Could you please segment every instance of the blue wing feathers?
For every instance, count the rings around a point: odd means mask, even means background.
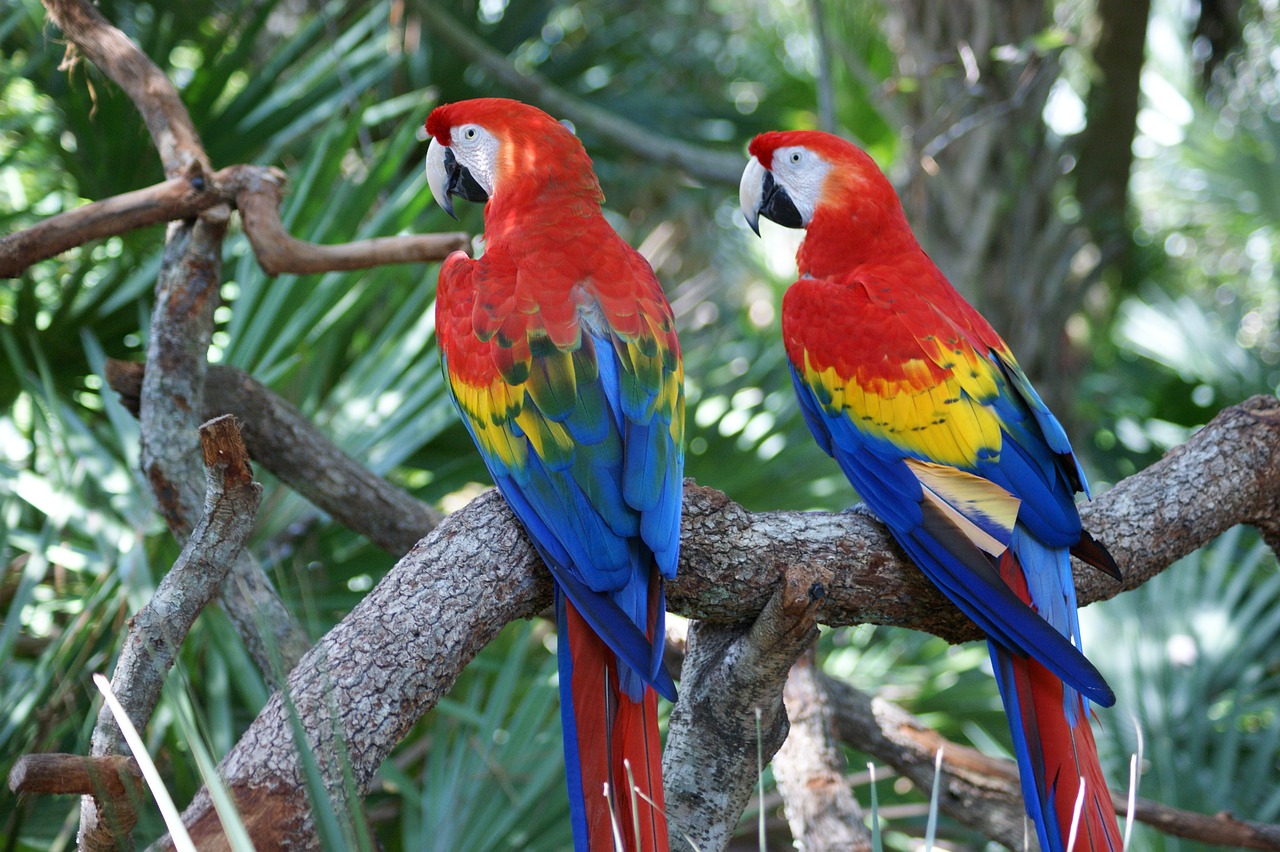
[[[627,423],[626,451],[623,470],[624,494],[628,503],[642,512],[648,512],[657,507],[662,495],[669,463],[668,455],[671,448],[668,423],[661,418],[654,417],[644,425]]]
[[[801,380],[794,366],[790,365],[790,372],[797,399],[800,404],[800,410],[812,435],[819,446],[826,454],[833,455],[830,435],[824,423],[824,417],[822,411],[813,396],[813,392]]]
[[[659,583],[656,590],[655,600],[651,602],[652,612],[653,635],[665,637],[665,624],[666,608],[664,587]],[[655,683],[661,678],[670,679],[663,664],[665,642],[652,643],[649,677],[650,683]],[[671,694],[667,695],[659,690],[660,694],[666,695],[670,700],[675,701],[675,693],[674,684],[671,684]]]
[[[1014,749],[1018,765],[1020,779],[1035,779],[1032,783],[1038,786],[1042,786],[1045,774],[1042,756],[1038,751],[1034,752],[1026,745],[1039,740],[1038,732],[1026,729],[1027,720],[1019,710],[1023,700],[1029,697],[1020,695],[1010,656],[1007,650],[994,642],[989,642],[990,655],[1002,700],[1008,709],[1006,715],[1009,721]],[[1035,827],[1043,849],[1054,852],[1054,837],[1046,832],[1047,821],[1042,802],[1033,787],[1031,794],[1023,796],[1025,808]]]
[[[610,341],[594,334],[584,334],[584,342],[589,339],[596,354],[597,385],[607,400],[607,406],[601,410],[609,412],[619,435],[624,431],[624,418],[621,397],[621,381],[619,375],[620,371],[617,352]],[[599,418],[606,423],[608,418]]]
[[[1057,489],[1051,487],[1056,478],[1046,481],[1043,469],[1021,444],[1011,441],[1005,441],[997,463],[982,464],[977,472],[1021,498],[1018,519],[1048,546],[1068,547],[1080,538],[1081,527],[1078,511],[1064,482],[1059,482]]]
[[[662,665],[662,634],[645,635],[650,622],[650,576],[655,565],[662,577],[674,577],[678,556],[682,453],[671,437],[669,418],[656,413],[657,388],[647,389],[631,369],[628,348],[603,328],[588,332],[585,325],[581,346],[570,355],[538,345],[529,373],[529,395],[522,403],[566,429],[573,440],[572,452],[553,451],[543,460],[529,442],[523,466],[514,470],[481,449],[494,480],[548,564],[560,588],[583,617],[625,665],[620,668],[620,685],[634,700],[640,700],[647,681],[661,694],[675,700],[674,684]],[[512,440],[527,440],[513,418],[505,422]],[[565,374],[571,374],[576,384],[571,395],[566,392]],[[477,432],[464,413],[463,419],[474,440]]]
[[[661,575],[668,579],[674,578],[677,566],[682,487],[679,477],[669,469],[664,472],[657,505],[642,515],[640,526],[640,536],[651,547]]]
[[[572,472],[573,480],[593,509],[600,514],[615,535],[626,539],[639,534],[640,522],[633,508],[624,500],[621,473],[620,452],[616,463],[606,463],[596,458],[587,459],[580,456],[576,459]]]
[[[1044,403],[1027,377],[1016,363],[993,354],[993,359],[1000,368],[1010,389],[1010,395],[1018,398],[1033,417],[1044,445],[1056,455],[1055,462],[1073,491],[1082,491],[1087,499],[1091,494],[1087,478],[1072,449],[1067,435],[1060,422]]]
[[[978,558],[985,558],[977,548],[967,564],[932,536],[922,531],[905,537],[895,534],[914,561],[947,596],[991,637],[1011,652],[1033,657],[1090,700],[1102,706],[1114,705],[1114,695],[1099,672],[1070,640],[1024,603],[1002,582],[981,570],[974,570],[973,563]]]

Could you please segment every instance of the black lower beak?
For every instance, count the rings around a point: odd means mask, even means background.
[[[447,195],[457,196],[471,202],[487,202],[489,196],[482,186],[476,181],[467,168],[458,163],[451,149],[446,148],[444,155],[444,163],[447,176],[446,189]]]
[[[802,228],[804,224],[801,214],[785,190],[774,179],[772,173],[766,171],[763,184],[762,201],[759,210],[759,214],[782,226],[790,228]]]

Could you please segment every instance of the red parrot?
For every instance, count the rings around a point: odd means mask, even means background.
[[[740,187],[741,208],[754,231],[760,216],[807,232],[798,252],[799,279],[785,293],[782,314],[783,337],[800,406],[811,432],[922,572],[987,634],[991,658],[1012,731],[1026,806],[1044,850],[1066,849],[1080,795],[1076,849],[1120,849],[1121,839],[1089,724],[1089,702],[1110,707],[1115,696],[1082,651],[1069,553],[1120,579],[1119,569],[1106,549],[1083,530],[1073,495],[1088,486],[1061,425],[1040,399],[1007,346],[982,316],[959,295],[916,242],[894,190],[870,157],[848,141],[817,131],[767,132],[753,139]]]
[[[684,400],[682,367],[672,311],[648,263],[616,234],[602,214],[603,195],[583,146],[570,131],[542,111],[514,100],[485,98],[438,106],[428,117],[427,177],[434,198],[452,216],[452,195],[484,204],[485,254],[474,260],[457,251],[444,261],[438,282],[435,326],[452,399],[498,487],[554,576],[562,725],[575,849],[667,850],[663,799],[656,694],[675,701],[675,685],[663,665],[665,601],[662,581],[676,576],[682,494]]]

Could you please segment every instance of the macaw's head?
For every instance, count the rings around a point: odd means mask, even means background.
[[[860,209],[873,210],[886,207],[900,211],[896,196],[887,180],[871,158],[856,146],[834,135],[818,131],[775,131],[757,135],[749,145],[750,158],[740,182],[740,202],[742,211],[753,231],[759,234],[758,221],[761,216],[789,228],[808,228],[816,216],[829,212],[858,215]]]
[[[495,202],[503,205],[553,200],[555,193],[588,194],[598,205],[602,197],[589,160],[580,142],[567,128],[541,110],[512,99],[481,98],[437,106],[426,119],[426,130],[432,138],[426,158],[427,180],[434,199],[453,217],[453,195],[474,202]]]

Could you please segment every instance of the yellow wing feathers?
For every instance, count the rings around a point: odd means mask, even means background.
[[[820,394],[822,403],[832,412],[845,411],[861,429],[909,451],[932,458],[943,464],[972,468],[982,451],[997,453],[1002,443],[999,417],[982,403],[998,394],[998,388],[989,371],[990,365],[979,361],[971,349],[971,357],[944,373],[923,359],[913,359],[902,364],[897,377],[865,376],[858,369],[852,377],[842,378],[835,366],[817,370],[806,351],[803,379]]]
[[[457,381],[453,382],[453,391],[459,407],[469,421],[476,441],[487,456],[501,462],[508,470],[526,468],[530,448],[542,460],[568,457],[576,444],[564,424],[547,418],[533,406],[527,405],[525,384],[509,385],[497,378],[486,387],[478,387]]]

